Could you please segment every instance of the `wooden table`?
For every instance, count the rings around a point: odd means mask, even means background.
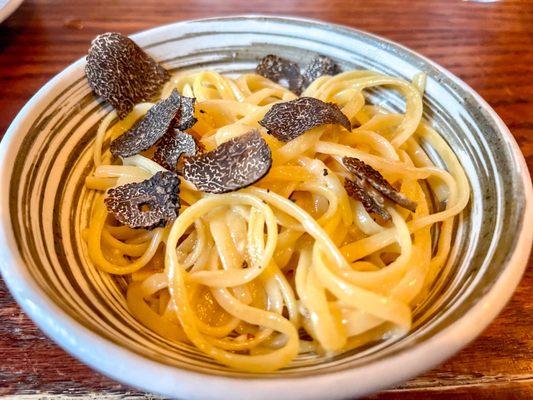
[[[508,125],[526,156],[529,168],[533,172],[533,0],[489,2],[471,2],[455,0],[358,0],[271,0],[249,1],[233,0],[158,1],[140,0],[102,1],[95,0],[49,1],[24,1],[18,11],[0,26],[0,134],[4,132],[21,107],[45,82],[72,62],[84,55],[91,40],[96,34],[112,30],[127,34],[179,20],[240,13],[259,13],[308,17],[347,25],[370,31],[399,42],[433,59],[466,81],[491,104]],[[501,315],[477,340],[441,366],[394,389],[375,395],[371,399],[514,399],[533,399],[533,262],[530,258],[529,268],[515,294]],[[20,310],[0,279],[0,395],[27,395],[108,396],[112,398],[146,398],[150,396],[124,386],[100,375],[72,358],[46,338]]]

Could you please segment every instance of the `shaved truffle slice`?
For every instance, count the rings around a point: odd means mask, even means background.
[[[283,81],[286,81],[290,90],[299,95],[301,93],[304,83],[304,79],[300,72],[298,64],[274,55],[266,55],[260,62],[256,68],[256,73],[266,78],[278,83],[283,84]]]
[[[411,200],[397,190],[377,171],[357,158],[348,157],[344,157],[343,162],[346,167],[359,181],[367,184],[387,198],[402,207],[414,212],[416,211],[417,203]]]
[[[303,97],[287,102],[274,104],[259,123],[269,131],[267,132],[279,140],[285,142],[292,140],[309,130],[318,126],[326,124],[339,124],[350,131],[351,129],[350,121],[348,119],[335,104],[322,102],[323,101],[310,97]]]
[[[104,201],[109,212],[121,223],[135,229],[140,228],[151,230],[157,227],[163,227],[169,222],[177,218],[179,207],[179,178],[175,173],[169,172],[158,172],[151,178],[142,182],[123,185],[109,190]]]
[[[326,56],[321,55],[317,55],[306,67],[303,73],[305,80],[306,87],[316,79],[322,76],[327,75],[332,76],[338,74],[340,70],[337,64],[330,58]]]
[[[155,161],[168,170],[175,170],[181,155],[192,156],[197,155],[198,147],[193,136],[187,133],[182,132],[178,130],[169,132],[163,136],[154,154],[153,160]]]
[[[128,157],[139,153],[146,150],[156,143],[172,126],[179,115],[183,97],[175,90],[174,90],[169,97],[156,103],[134,127],[120,136],[111,143],[110,148],[111,153],[116,156]]]
[[[200,190],[210,193],[224,193],[238,190],[253,184],[267,174],[270,169],[272,162],[271,150],[258,131],[253,131],[232,139],[222,144],[212,151],[192,157],[186,157],[183,169],[183,176]]]
[[[159,91],[161,87],[170,77],[169,72],[156,62],[129,38],[118,33],[106,33],[96,37],[93,41],[87,57],[87,63],[85,69],[86,75],[90,86],[95,93],[107,101],[115,108],[120,119],[124,119],[137,103],[150,100]]]
[[[347,194],[362,203],[366,211],[370,213],[374,213],[381,216],[385,220],[389,220],[391,217],[388,211],[384,207],[384,198],[374,191],[369,191],[355,181],[350,180],[346,179],[344,184]],[[370,195],[373,194],[374,196]]]
[[[192,128],[197,121],[197,120],[194,116],[194,106],[196,99],[187,97],[181,97],[181,103],[180,107],[179,114],[176,118],[175,127],[180,130],[186,130]]]

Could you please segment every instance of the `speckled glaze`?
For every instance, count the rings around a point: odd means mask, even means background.
[[[427,300],[416,309],[412,332],[401,340],[385,341],[331,358],[306,353],[278,372],[260,375],[234,371],[216,363],[188,345],[169,342],[140,325],[127,312],[121,282],[97,271],[89,260],[79,231],[87,224],[89,207],[94,194],[84,189],[84,178],[93,167],[90,152],[97,126],[111,109],[93,96],[83,75],[85,60],[76,62],[42,88],[19,113],[0,144],[1,182],[0,270],[13,295],[42,330],[63,348],[97,370],[130,385],[168,396],[192,399],[304,399],[343,398],[363,395],[409,378],[444,360],[479,334],[504,306],[521,277],[531,246],[533,231],[524,225],[533,219],[531,182],[526,165],[510,132],[490,107],[472,89],[444,69],[404,47],[364,32],[308,20],[257,16],[239,16],[177,23],[134,35],[133,39],[170,70],[210,69],[230,75],[252,70],[261,56],[272,53],[304,63],[319,52],[336,60],[343,70],[358,68],[372,69],[408,79],[421,70],[428,75],[424,118],[430,122],[452,147],[465,169],[472,188],[471,202],[460,217],[449,261]],[[370,91],[371,100],[393,110],[401,110],[404,100],[389,91]],[[427,145],[426,150],[436,164],[447,167]]]

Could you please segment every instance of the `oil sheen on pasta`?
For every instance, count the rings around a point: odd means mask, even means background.
[[[316,128],[285,144],[274,139],[258,123],[274,103],[296,99],[296,95],[279,85],[252,73],[233,79],[208,71],[175,74],[161,92],[164,99],[176,87],[184,96],[195,97],[197,123],[191,130],[207,151],[256,127],[272,149],[273,164],[269,174],[252,186],[232,193],[211,195],[197,191],[182,178],[180,217],[166,227],[147,231],[120,226],[108,215],[103,199],[107,188],[147,179],[163,168],[142,154],[113,162],[106,144],[127,130],[153,105],[149,103],[138,104],[126,119],[118,121],[113,111],[101,123],[94,146],[95,172],[85,180],[88,188],[98,191],[89,225],[84,231],[88,253],[95,266],[108,273],[127,277],[127,304],[132,314],[144,325],[169,340],[189,343],[222,364],[244,371],[265,372],[283,368],[300,353],[314,352],[321,355],[333,355],[384,338],[393,338],[406,334],[411,326],[413,308],[427,296],[433,281],[444,266],[451,244],[454,219],[468,203],[469,187],[462,167],[444,140],[421,120],[424,75],[418,75],[410,82],[361,69],[318,78],[301,94],[337,104],[355,127],[350,133],[335,124]],[[418,205],[415,214],[398,206],[388,207],[392,221],[379,225],[361,204],[348,196],[342,184],[347,174],[341,163],[343,156],[356,157],[373,167]],[[393,114],[365,102],[364,90],[375,86],[397,91],[405,97],[405,114]],[[434,148],[446,165],[446,170],[436,167],[421,147],[422,141]],[[439,224],[437,243],[432,243],[431,227]],[[432,202],[443,205],[439,211],[432,206]]]

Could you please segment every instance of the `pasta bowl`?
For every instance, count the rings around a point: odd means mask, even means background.
[[[169,69],[211,69],[228,75],[252,70],[261,56],[272,53],[294,60],[309,60],[316,52],[334,58],[343,69],[365,68],[408,79],[420,71],[428,76],[424,104],[424,119],[434,126],[454,151],[467,175],[472,190],[471,199],[456,225],[452,248],[443,273],[434,285],[429,298],[416,308],[411,333],[397,340],[386,340],[332,357],[306,353],[278,372],[257,374],[234,371],[213,361],[190,346],[173,344],[139,324],[127,310],[124,294],[116,280],[94,268],[86,254],[81,231],[90,214],[91,196],[84,187],[84,178],[93,167],[90,148],[99,123],[112,110],[93,96],[84,76],[85,59],[77,61],[45,85],[19,113],[0,144],[2,184],[0,267],[3,277],[19,304],[45,333],[72,355],[99,371],[129,385],[166,396],[196,399],[249,398],[260,399],[280,398],[305,399],[340,398],[360,396],[397,383],[433,367],[475,338],[495,317],[509,299],[525,268],[533,237],[533,232],[524,225],[533,217],[531,180],[524,160],[510,132],[488,104],[468,86],[438,65],[399,45],[367,33],[314,21],[281,17],[241,16],[182,22],[133,35],[133,39]],[[390,110],[402,110],[402,99],[391,92],[369,92],[371,100]],[[428,147],[427,152],[436,164],[442,163]]]
[[[4,0],[0,1],[0,23],[4,21],[6,19],[19,7],[22,2],[22,0]]]

